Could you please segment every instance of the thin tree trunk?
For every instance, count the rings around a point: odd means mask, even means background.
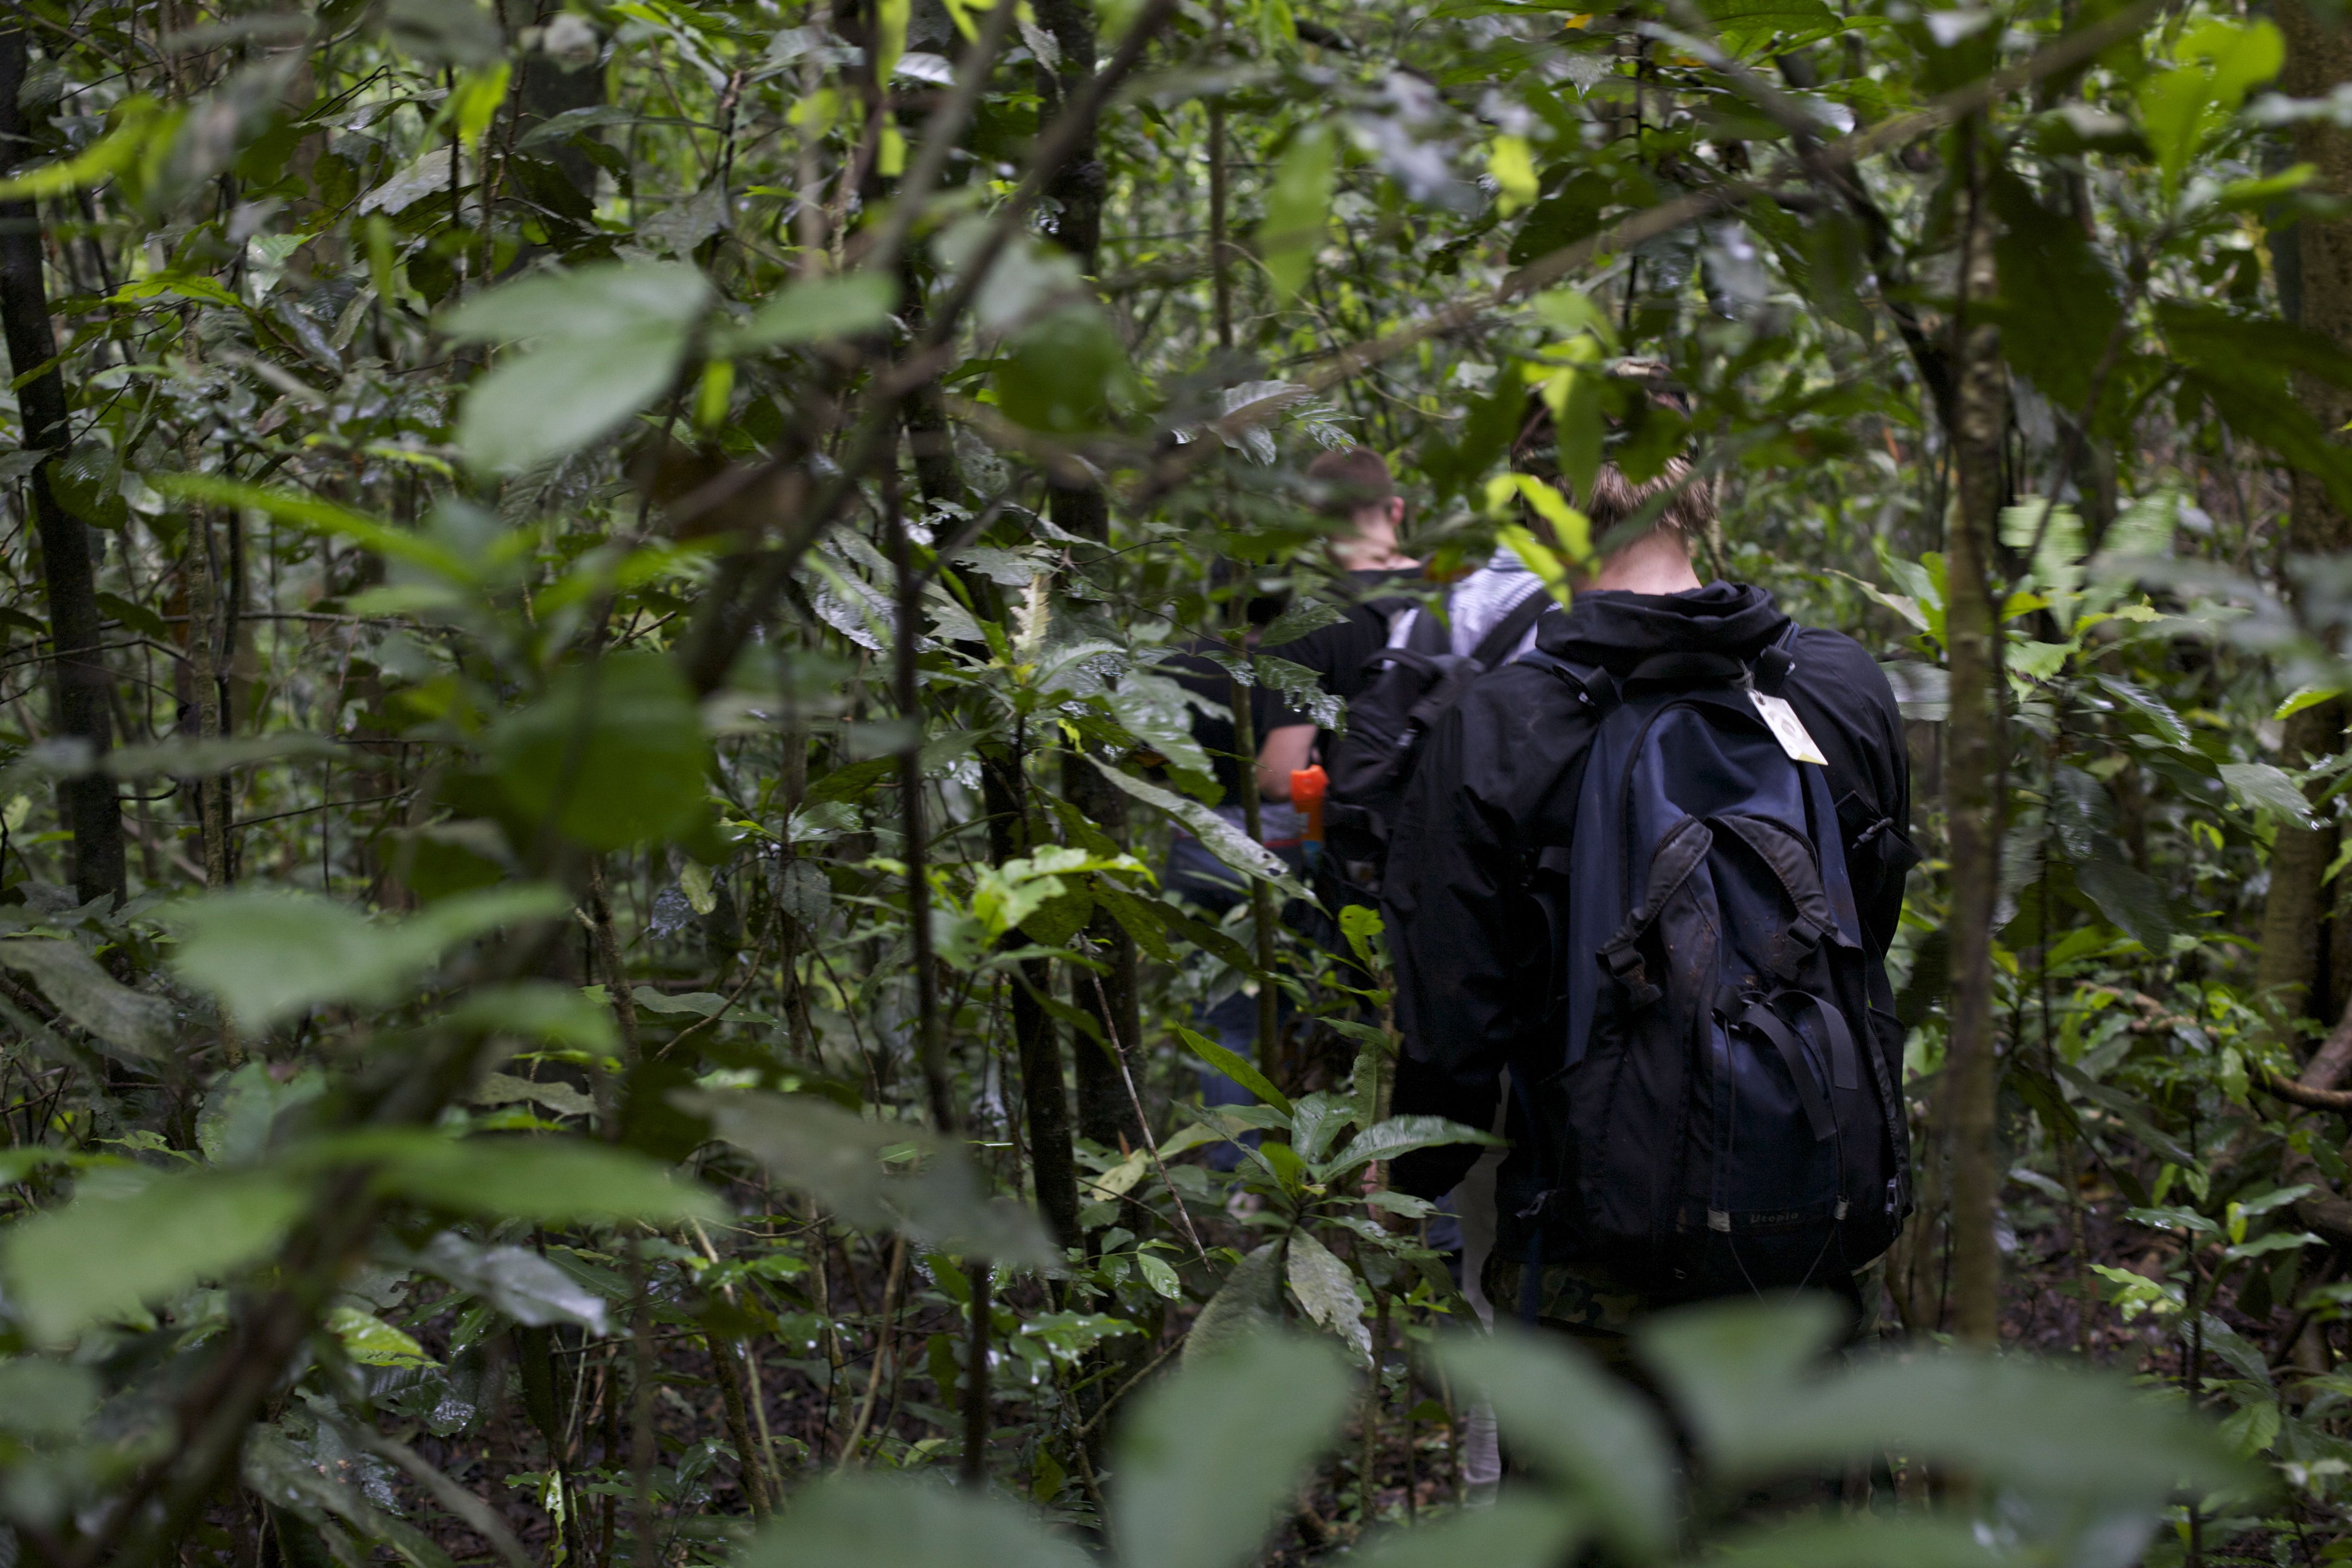
[[[197,505],[190,509],[184,552],[188,608],[185,640],[189,654],[197,740],[209,742],[225,734],[220,649],[216,633],[219,597],[210,510]],[[228,881],[226,777],[196,775],[185,781],[196,803],[202,861],[207,888],[222,888]]]
[[[2317,974],[2328,910],[2322,880],[2329,857],[2326,832],[2282,822],[2273,846],[2255,977],[2259,1003],[2291,1039],[2293,1020],[2315,1007],[2309,990]],[[2282,287],[2283,300],[2303,326],[2352,349],[2352,221],[2305,218],[2284,237],[2294,251],[2294,287]],[[2294,0],[2283,0],[2275,14],[2288,43],[2281,86],[2291,94],[2324,96],[2352,79],[2352,30]],[[2290,554],[2333,554],[2352,544],[2352,531],[2315,477],[2293,471],[2286,546]],[[2336,195],[2352,195],[2352,133],[2330,123],[2297,123],[2292,133],[2295,158],[2318,166],[2316,188]],[[2332,754],[2341,747],[2346,710],[2333,700],[2293,714],[2286,722],[2283,761],[2290,768]],[[2352,421],[2352,393],[2298,370],[2294,378],[2297,398],[2331,432]]]
[[[990,1341],[992,1268],[987,1258],[969,1260],[971,1294],[966,1383],[963,1397],[963,1447],[959,1477],[963,1485],[976,1490],[986,1484],[987,1439],[990,1430]]]
[[[51,486],[48,461],[30,475],[28,485],[40,547],[55,665],[55,723],[58,735],[87,742],[95,764],[111,748],[110,679],[99,649],[101,635],[89,527],[63,509]],[[53,361],[58,355],[44,279],[44,237],[34,201],[0,201],[0,321],[14,377],[32,376],[16,389],[26,447],[58,456],[69,448],[71,437],[65,384]],[[72,836],[75,885],[81,901],[127,895],[127,873],[118,793],[112,778],[94,769],[58,785],[58,810]],[[26,162],[37,150],[18,97],[27,68],[27,36],[21,27],[0,28],[0,166]]]
[[[1067,1247],[1081,1243],[1067,1089],[1054,1021],[1042,1002],[1052,984],[1051,966],[1045,960],[1024,960],[1009,987],[1009,1006],[1025,1111],[1028,1149],[1036,1201],[1059,1245]],[[1029,853],[1031,836],[1023,795],[1021,751],[1015,745],[983,749],[982,759],[984,806],[989,816],[992,858],[999,865]],[[1020,942],[1017,933],[1007,933],[1007,942]]]
[[[919,647],[921,633],[921,581],[914,572],[894,468],[883,475],[891,565],[897,580],[896,624],[893,637],[896,701],[903,720],[914,727],[911,741],[901,753],[898,775],[906,883],[917,1003],[917,1057],[924,1076],[929,1107],[936,1130],[951,1133],[958,1124],[953,1101],[953,1077],[943,1030],[930,921],[930,891],[928,880],[928,842],[922,796],[922,713],[919,677]]]
[[[1089,926],[1090,945],[1109,963],[1110,973],[1103,976],[1099,1001],[1091,982],[1075,985],[1080,1007],[1097,1021],[1102,1040],[1074,1042],[1078,1123],[1080,1134],[1110,1147],[1140,1142],[1140,1126],[1134,1120],[1118,1068],[1103,1041],[1137,1038],[1136,960],[1133,941],[1115,920],[1098,912]],[[1075,256],[1088,277],[1096,274],[1107,179],[1092,127],[1055,176],[1048,190],[1056,206],[1048,232]],[[1086,0],[1034,0],[1038,25],[1055,39],[1061,57],[1057,73],[1041,73],[1041,89],[1050,94],[1056,111],[1079,97],[1095,71],[1097,52],[1094,11]],[[1124,846],[1129,827],[1126,800],[1085,758],[1070,754],[1064,764],[1064,791],[1072,803],[1109,837]],[[1108,500],[1099,487],[1050,485],[1049,511],[1055,525],[1097,543],[1108,544]]]
[[[1958,380],[1954,400],[1955,499],[1948,525],[1948,636],[1951,699],[1944,780],[1952,875],[1950,1037],[1944,1093],[1955,1237],[1953,1328],[1962,1342],[1990,1345],[1998,1338],[1999,1254],[1994,1232],[2001,1173],[1996,1126],[1997,1071],[1991,942],[2000,862],[2003,750],[2000,629],[1994,601],[1993,540],[2004,490],[2001,458],[2006,423],[2005,378],[1995,326],[1971,319],[1969,306],[1996,293],[1991,221],[1985,190],[1980,122],[1969,121],[1959,137],[1969,164],[1967,225],[1962,241],[1961,297],[1955,323]]]

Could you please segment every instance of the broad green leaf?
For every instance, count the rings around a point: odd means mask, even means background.
[[[324,1327],[341,1342],[344,1352],[352,1362],[363,1365],[390,1367],[436,1364],[416,1339],[365,1310],[345,1304],[335,1307],[329,1314]]]
[[[1265,879],[1289,897],[1306,898],[1310,896],[1290,878],[1279,858],[1205,805],[1128,773],[1098,759],[1091,759],[1106,778],[1126,794],[1170,816],[1202,842],[1216,858],[1238,872]]]
[[[1287,605],[1257,637],[1255,647],[1267,650],[1297,640],[1320,628],[1342,623],[1348,618],[1346,610],[1320,599],[1302,598]]]
[[[212,505],[252,508],[280,522],[320,535],[344,539],[379,554],[414,565],[454,583],[473,582],[474,569],[460,554],[421,534],[395,528],[317,498],[268,489],[205,474],[158,473],[150,478],[154,488],[167,497]]]
[[[2299,711],[2334,700],[2345,694],[2342,688],[2307,685],[2298,688],[2283,700],[2272,714],[2273,720],[2283,721]]]
[[[1431,1524],[1384,1529],[1348,1554],[1351,1568],[1550,1568],[1574,1560],[1574,1549],[1591,1529],[1586,1510],[1532,1487],[1510,1485],[1488,1506],[1466,1509]]]
[[[1293,1104],[1255,1066],[1227,1047],[1181,1025],[1175,1025],[1176,1032],[1191,1050],[1286,1118],[1295,1114]]]
[[[727,353],[739,354],[762,348],[850,339],[887,327],[899,292],[895,279],[882,273],[857,272],[793,283],[764,303],[744,325],[718,333],[718,342]]]
[[[2168,955],[2176,926],[2167,900],[2156,880],[2126,859],[2110,841],[2102,840],[2090,856],[2076,863],[2075,888],[2093,901],[2104,916],[2157,956]]]
[[[66,1440],[77,1436],[98,1407],[102,1390],[97,1374],[88,1367],[70,1363],[28,1356],[0,1362],[0,1431],[30,1439]]]
[[[178,128],[184,110],[167,110],[152,99],[142,95],[125,100],[116,110],[117,128],[72,157],[39,165],[0,181],[0,201],[16,201],[53,197],[101,183],[133,168],[156,142],[170,137]]]
[[[1286,303],[1305,286],[1325,236],[1338,163],[1338,139],[1328,122],[1311,121],[1292,138],[1265,192],[1265,216],[1255,236],[1258,255],[1281,300]]]
[[[565,916],[571,903],[560,890],[543,884],[528,884],[456,894],[405,920],[371,921],[351,907],[310,894],[255,889],[215,892],[172,908],[161,917],[181,938],[169,961],[182,978],[215,994],[246,1031],[262,1031],[312,1006],[339,1002],[380,1004],[395,1000],[436,964],[447,948],[509,924]]]
[[[66,1205],[18,1222],[0,1238],[0,1279],[5,1279],[9,1298],[38,1342],[59,1343],[94,1323],[136,1313],[143,1304],[163,1300],[203,1280],[227,1279],[272,1252],[306,1202],[305,1187],[280,1172],[195,1172],[161,1175],[125,1172],[84,1178],[82,1190]],[[121,1183],[142,1176],[138,1184],[125,1192]]]
[[[633,1152],[572,1138],[549,1136],[449,1138],[431,1132],[358,1133],[316,1146],[316,1157],[373,1163],[379,1190],[451,1211],[549,1225],[632,1220],[662,1225],[724,1218],[725,1210],[708,1190],[677,1175],[668,1167]]]
[[[453,1026],[531,1037],[601,1055],[613,1055],[619,1047],[617,1029],[609,1007],[579,989],[548,981],[524,981],[472,990],[445,1016]]]
[[[1342,1262],[1305,1228],[1292,1230],[1287,1241],[1285,1273],[1290,1290],[1308,1318],[1349,1345],[1361,1364],[1370,1365],[1370,1342],[1352,1275]]]
[[[478,1245],[452,1231],[441,1231],[415,1256],[416,1266],[494,1306],[519,1323],[535,1327],[570,1321],[600,1337],[609,1331],[605,1301],[528,1247]]]
[[[1252,1336],[1279,1331],[1283,1325],[1283,1244],[1269,1240],[1244,1256],[1204,1307],[1186,1335],[1181,1357],[1186,1364],[1214,1355]]]
[[[1493,1405],[1506,1441],[1542,1473],[1564,1484],[1623,1559],[1641,1562],[1663,1554],[1675,1537],[1675,1457],[1655,1407],[1568,1343],[1500,1322],[1493,1335],[1456,1334],[1442,1340],[1436,1353],[1456,1385],[1480,1391]]]
[[[2250,808],[2271,812],[2291,822],[2309,828],[2317,826],[2302,789],[2282,768],[2265,763],[2226,763],[2220,765],[2220,774],[2240,804]]]
[[[1238,1568],[1252,1561],[1277,1510],[1293,1496],[1310,1460],[1335,1442],[1350,1396],[1349,1381],[1334,1349],[1295,1335],[1269,1333],[1239,1340],[1215,1353],[1188,1361],[1181,1371],[1148,1387],[1135,1401],[1115,1436],[1115,1456],[1121,1484],[1112,1500],[1111,1530],[1122,1568]]]
[[[1390,1160],[1420,1149],[1461,1143],[1504,1146],[1506,1139],[1437,1116],[1412,1115],[1390,1118],[1359,1133],[1340,1153],[1317,1170],[1317,1180],[1328,1182],[1371,1162]]]
[[[153,1059],[168,1054],[177,1029],[172,1007],[163,998],[133,990],[121,984],[70,941],[22,936],[0,942],[0,967],[31,977],[59,1013],[117,1051],[136,1058]]]
[[[2277,76],[2284,58],[2284,37],[2274,24],[2263,18],[2243,25],[2215,17],[2189,29],[2175,49],[2176,67],[2147,75],[2139,87],[2138,103],[2143,129],[2157,156],[2167,195],[2176,192],[2189,163],[2205,139],[2234,112],[2249,89]]]
[[[1093,1560],[1071,1540],[1049,1531],[1027,1510],[1001,1496],[949,1488],[927,1478],[853,1473],[833,1477],[797,1493],[774,1521],[730,1555],[737,1568],[1088,1568]]]
[[[910,1123],[866,1120],[813,1096],[743,1091],[685,1090],[671,1096],[680,1108],[708,1119],[718,1136],[753,1155],[780,1183],[813,1196],[849,1225],[872,1231],[902,1228],[927,1246],[944,1253],[992,1258],[1002,1265],[1049,1268],[1059,1265],[1060,1255],[1027,1205],[989,1195],[982,1178],[960,1151]],[[884,1152],[910,1149],[918,1155],[918,1168],[906,1174],[890,1174]]]
[[[223,1076],[207,1093],[196,1124],[197,1142],[207,1162],[217,1166],[250,1164],[267,1152],[278,1115],[318,1099],[327,1089],[325,1078],[316,1068],[301,1068],[281,1081],[268,1062],[250,1061]]]
[[[999,406],[1013,421],[1034,430],[1072,437],[1099,429],[1110,420],[1116,408],[1135,401],[1135,377],[1124,346],[1109,319],[1090,300],[1057,308],[1020,328],[995,363],[993,380]]]
[[[104,771],[120,780],[159,776],[196,777],[218,774],[266,762],[337,756],[340,749],[326,737],[290,730],[268,734],[204,739],[177,739],[115,749],[103,758]]]
[[[575,449],[644,407],[670,387],[683,362],[693,329],[710,303],[709,285],[697,268],[669,263],[614,263],[530,277],[477,295],[444,318],[444,330],[457,338],[530,343],[522,352],[501,361],[470,387],[459,422],[458,440],[469,464],[483,472],[513,471]]]
[[[708,747],[691,692],[674,660],[653,653],[623,653],[558,671],[540,700],[503,717],[492,727],[486,745],[506,793],[520,809],[592,849],[614,849],[683,831],[703,814]]]
[[[1992,1568],[2018,1563],[2018,1558],[1982,1538],[1980,1527],[1960,1519],[1873,1517],[1866,1515],[1832,1520],[1809,1520],[1748,1529],[1738,1532],[1707,1554],[1706,1563],[1727,1568]]]
[[[1824,1298],[1766,1306],[1734,1302],[1685,1309],[1659,1318],[1639,1335],[1639,1351],[1690,1419],[1712,1464],[1727,1480],[1796,1473],[1891,1450],[2033,1494],[2066,1498],[2077,1506],[2155,1507],[2179,1486],[2209,1489],[2260,1486],[2260,1475],[2237,1463],[2202,1421],[2115,1376],[1960,1352],[1874,1358],[1844,1373],[1826,1373],[1822,1354],[1839,1309]]]

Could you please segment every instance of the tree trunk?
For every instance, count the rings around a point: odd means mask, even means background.
[[[48,461],[29,477],[28,487],[40,547],[55,664],[55,725],[59,736],[87,742],[95,765],[111,747],[110,678],[104,663],[89,527],[62,508],[50,484]],[[44,279],[43,236],[36,203],[23,200],[0,203],[0,318],[14,376],[33,376],[16,389],[26,447],[61,456],[71,443],[65,384],[52,361],[58,355]],[[128,894],[119,796],[112,778],[94,769],[59,784],[58,810],[72,836],[76,894],[86,902],[109,894],[119,900]],[[18,99],[27,65],[27,38],[21,27],[0,28],[0,165],[14,167],[37,151]]]
[[[2283,822],[2274,842],[2256,973],[2257,996],[2275,1026],[2293,1038],[2292,1021],[2314,1008],[2309,990],[2317,973],[2328,914],[2322,880],[2330,856],[2326,832]],[[2282,302],[2301,324],[2342,347],[2352,348],[2352,221],[2305,218],[2284,237],[2294,252],[2293,286],[2282,276]],[[2290,0],[2275,11],[2288,44],[2281,87],[2290,94],[2324,96],[2352,79],[2352,31]],[[2316,478],[2294,471],[2285,545],[2290,554],[2337,553],[2352,544],[2352,531]],[[2298,123],[2293,130],[2294,155],[2318,167],[2316,188],[2336,195],[2352,195],[2352,133],[2331,123]],[[2342,704],[2333,701],[2301,710],[2287,720],[2282,763],[2292,769],[2336,752],[2342,743],[2345,715]],[[2352,416],[2352,392],[2299,371],[2294,375],[2297,397],[2328,430],[2339,430]]]
[[[1074,1041],[1079,1132],[1110,1148],[1140,1142],[1140,1129],[1112,1052],[1112,1042],[1131,1048],[1137,1042],[1136,958],[1132,940],[1115,920],[1098,912],[1087,929],[1091,945],[1111,966],[1098,978],[1090,970],[1073,968],[1074,999],[1102,1030],[1102,1042]],[[1055,209],[1047,229],[1089,276],[1095,274],[1107,181],[1092,127],[1047,186]],[[1054,38],[1061,55],[1057,71],[1040,71],[1040,87],[1056,113],[1078,96],[1096,69],[1097,40],[1093,8],[1084,0],[1034,0],[1038,25]],[[1091,763],[1071,754],[1064,767],[1064,794],[1106,834],[1124,846],[1129,834],[1126,797],[1101,779]],[[1099,487],[1051,485],[1049,512],[1055,525],[1095,542],[1108,543],[1108,500]]]
[[[1970,167],[1968,216],[1962,241],[1961,295],[1954,324],[1958,371],[1950,435],[1956,468],[1955,498],[1948,526],[1948,637],[1951,698],[1943,782],[1952,874],[1950,1037],[1944,1089],[1954,1239],[1952,1325],[1962,1342],[1990,1344],[1998,1338],[1999,1254],[1994,1233],[2001,1173],[1996,1121],[1997,1071],[1991,942],[2000,864],[2003,741],[2000,650],[1992,542],[2004,496],[2002,446],[2006,426],[2006,386],[1996,327],[1970,319],[1970,304],[1994,297],[1996,282],[1979,122],[1969,121],[1959,134]]]
[[[1010,985],[1010,1011],[1024,1100],[1031,1169],[1037,1204],[1062,1247],[1081,1243],[1067,1089],[1054,1021],[1042,1002],[1054,982],[1048,961],[1024,960]],[[1018,749],[1006,746],[983,748],[982,762],[984,805],[989,816],[992,858],[999,864],[1029,853],[1031,839],[1022,785],[1022,759]],[[1016,933],[1006,933],[1008,944],[1024,941]]]

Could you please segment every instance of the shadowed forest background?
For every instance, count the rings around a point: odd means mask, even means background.
[[[1229,1568],[1263,1558],[1442,1563],[2320,1563],[2352,1557],[2352,20],[2330,3],[1646,0],[1611,14],[1536,0],[13,0],[0,10],[0,1564],[289,1568],[1075,1563]],[[1381,1162],[1464,1131],[1394,1116],[1384,936],[1358,910],[1328,952],[1276,916],[1307,892],[1229,820],[1175,652],[1339,718],[1282,647],[1338,615],[1316,453],[1360,443],[1391,460],[1433,591],[1537,509],[1567,563],[1607,545],[1507,468],[1530,391],[1553,411],[1560,472],[1654,474],[1687,445],[1723,498],[1700,574],[1752,581],[1883,660],[1908,721],[1920,847],[1895,959],[1922,1207],[1884,1268],[1882,1348],[1832,1367],[1807,1303],[1736,1304],[1661,1321],[1643,1353],[1675,1421],[1558,1345],[1475,1327],[1417,1200],[1383,1189]],[[1238,987],[1268,998],[1250,1106],[1202,1105],[1196,1016]],[[1169,894],[1160,873],[1175,831],[1195,833],[1251,893],[1222,920]],[[1490,1412],[1515,1459],[1496,1499],[1464,1458]],[[1660,361],[1694,412],[1627,397],[1622,360]],[[1756,1496],[1827,1475],[1840,1500],[1759,1516]]]

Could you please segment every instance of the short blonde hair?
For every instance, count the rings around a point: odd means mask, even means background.
[[[1711,476],[1696,476],[1686,456],[1670,457],[1654,478],[1636,484],[1612,462],[1602,462],[1584,496],[1558,472],[1556,429],[1550,410],[1538,391],[1530,393],[1511,454],[1513,468],[1552,484],[1591,521],[1596,543],[1645,509],[1662,502],[1653,531],[1672,531],[1686,548],[1708,535],[1717,517],[1717,488]],[[1674,395],[1654,392],[1650,395],[1658,405],[1683,414]]]

